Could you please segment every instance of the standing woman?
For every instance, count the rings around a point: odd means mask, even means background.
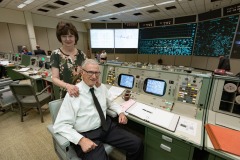
[[[74,46],[76,45],[79,38],[78,33],[75,26],[73,24],[66,22],[59,22],[56,28],[56,34],[58,41],[62,43],[62,47],[59,48],[53,51],[52,52],[51,57],[52,79],[53,83],[58,86],[60,87],[60,98],[63,98],[67,92],[72,96],[76,97],[80,94],[79,93],[78,87],[75,86],[75,83],[81,80],[80,70],[81,68],[81,63],[86,59],[86,55],[80,50],[79,50]]]

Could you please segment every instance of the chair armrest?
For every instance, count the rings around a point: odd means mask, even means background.
[[[0,89],[0,94],[4,93],[5,92],[10,91],[10,89],[8,85],[6,88],[4,88]]]
[[[117,117],[118,115],[115,111],[108,109],[107,110],[107,115],[108,115],[113,118]]]
[[[49,84],[48,86],[44,88],[41,92],[36,93],[37,96],[42,94],[44,92],[49,88],[51,88],[51,86]]]
[[[53,129],[53,125],[52,124],[47,126],[48,130],[51,134],[54,139],[61,148],[62,149],[65,151],[67,151],[69,146],[70,146],[70,142],[64,137],[59,134],[55,133],[54,133]]]

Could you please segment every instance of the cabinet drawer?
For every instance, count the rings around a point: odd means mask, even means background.
[[[189,159],[190,151],[191,146],[187,144],[178,140],[174,139],[170,137],[169,136],[163,137],[164,135],[159,132],[149,129],[148,130],[145,139],[145,159],[148,160],[154,160],[169,159],[167,160]]]
[[[162,133],[152,129],[148,128],[147,129],[146,136],[149,136],[153,138],[152,140],[155,140],[152,142],[154,142],[158,141],[163,142],[170,145],[172,144],[177,145],[179,146],[187,149],[188,148],[189,150],[190,146],[184,142],[181,141],[173,138],[170,136],[163,134]]]

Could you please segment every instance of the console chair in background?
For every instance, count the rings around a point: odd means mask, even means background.
[[[46,87],[40,92],[36,93],[34,87],[28,84],[10,84],[10,88],[19,105],[21,118],[21,122],[23,122],[24,110],[28,108],[29,109],[35,108],[39,111],[42,124],[44,122],[43,117],[43,113],[42,107],[46,104],[47,104],[52,100],[53,96],[52,92],[48,92],[48,88],[52,87],[50,85]]]
[[[64,137],[59,134],[54,133],[53,128],[53,124],[47,126],[48,130],[51,134],[53,139],[53,143],[55,151],[59,158],[59,159],[64,160],[78,160],[80,159],[77,155],[73,147],[71,146],[69,141]],[[121,151],[107,144],[104,144],[105,149],[111,160],[124,160],[126,159],[125,154]],[[52,118],[52,122],[54,123],[55,120],[57,116],[59,109],[61,106],[63,100],[61,99],[57,99],[59,100],[55,100],[49,103],[49,108]]]
[[[13,111],[13,104],[17,103],[17,102],[12,92],[9,87],[10,84],[15,83],[19,83],[19,81],[14,81],[9,78],[4,78],[6,79],[1,79],[0,82],[0,111],[5,112],[6,108],[10,106]]]

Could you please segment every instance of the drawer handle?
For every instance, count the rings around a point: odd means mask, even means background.
[[[160,148],[168,152],[171,152],[171,147],[169,147],[163,144],[162,145],[161,143]]]
[[[172,143],[172,138],[168,137],[164,135],[162,135],[162,139],[171,143]]]

